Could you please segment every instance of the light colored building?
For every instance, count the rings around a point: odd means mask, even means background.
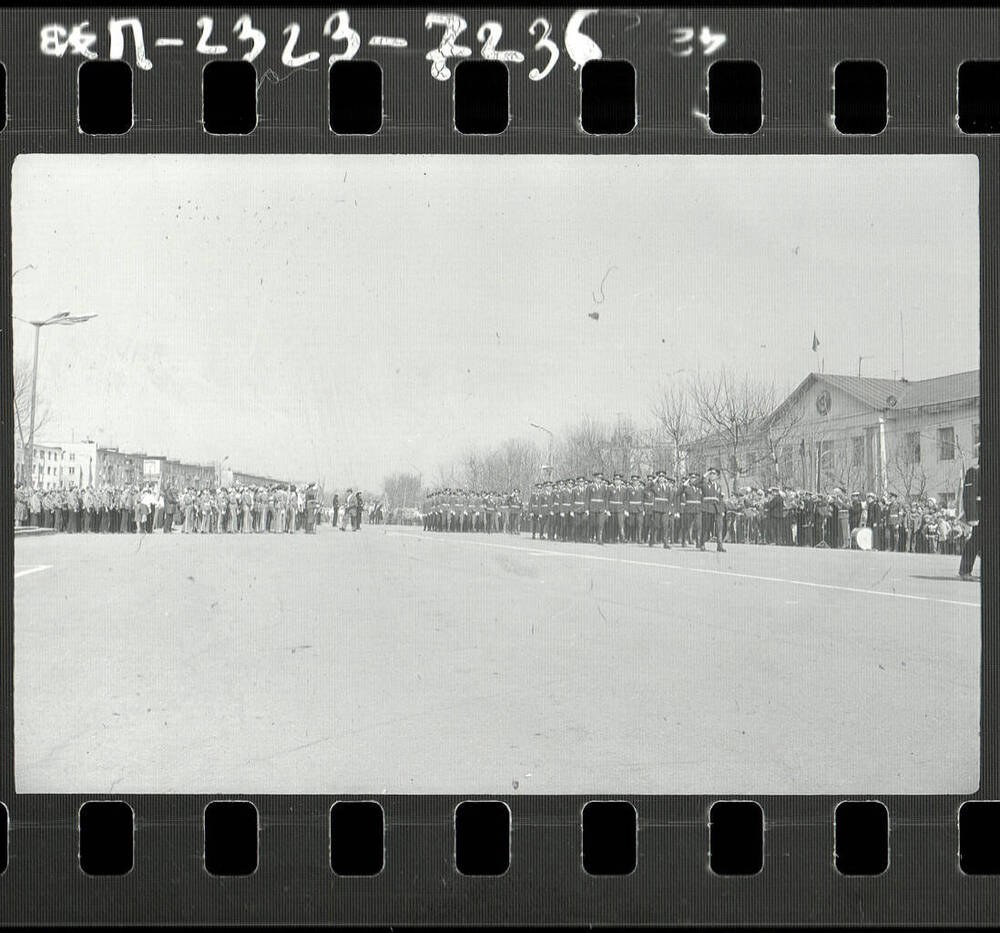
[[[32,484],[41,489],[70,488],[80,488],[94,485],[97,480],[97,444],[91,441],[54,443],[35,440],[33,450],[34,467],[31,478]],[[22,481],[26,451],[19,436],[15,436],[15,481]]]
[[[746,440],[735,443],[720,434],[691,444],[687,453],[691,464],[701,469],[713,464],[722,470],[729,483],[739,486],[780,484],[825,493],[838,486],[849,492],[895,492],[905,499],[933,496],[940,504],[953,505],[966,468],[978,460],[980,439],[980,390],[978,369],[929,379],[911,381],[810,373],[777,409],[746,432]]]

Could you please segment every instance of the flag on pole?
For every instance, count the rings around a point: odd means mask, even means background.
[[[812,351],[815,353],[820,345],[815,330],[814,333],[812,343]]]

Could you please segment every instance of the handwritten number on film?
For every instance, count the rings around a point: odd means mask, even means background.
[[[676,27],[671,30],[670,52],[674,55],[680,57],[690,56],[694,50],[695,29],[691,27]],[[726,41],[726,36],[721,33],[714,33],[707,25],[702,27],[697,39],[702,45],[703,54],[707,56],[712,54],[720,48]]]
[[[550,56],[544,68],[540,71],[536,66],[529,71],[529,79],[539,81],[545,78],[554,67],[559,57],[560,53],[558,46],[550,38],[552,27],[544,17],[537,17],[529,28],[529,32],[533,37],[536,33],[536,29],[541,29],[542,33],[534,47],[536,51],[547,50]]]
[[[438,45],[426,53],[433,79],[448,81],[452,73],[448,60],[471,57],[472,48],[459,42],[469,23],[458,13],[428,12],[424,24],[426,30],[441,29]],[[66,53],[96,60],[98,35],[86,20],[67,27],[58,22],[41,26],[39,48],[44,55],[62,58]],[[151,70],[153,62],[147,57],[142,22],[136,17],[112,18],[108,20],[109,58],[123,59],[128,32],[139,69]],[[562,43],[576,70],[603,54],[598,44],[583,31],[584,20],[600,12],[595,7],[573,11],[566,24]],[[529,80],[541,81],[551,73],[560,57],[560,46],[552,39],[553,25],[544,16],[535,17],[528,30],[538,60],[529,71]],[[321,33],[338,47],[329,56],[329,63],[355,58],[364,40],[351,25],[348,10],[336,10],[326,19]],[[726,36],[705,25],[698,33],[692,25],[672,28],[667,46],[674,56],[690,57],[700,43],[702,55],[713,55],[726,41]],[[498,20],[483,21],[475,33],[482,59],[518,64],[525,61],[525,53],[512,48],[498,48],[505,30]],[[236,42],[243,45],[242,59],[251,63],[261,55],[268,43],[265,33],[254,25],[248,13],[237,17],[231,30]],[[281,63],[291,69],[317,61],[320,51],[295,52],[303,30],[296,21],[285,26]],[[195,46],[197,54],[215,56],[228,54],[230,46],[213,38],[214,19],[204,14],[196,19],[198,34]],[[408,40],[397,36],[371,36],[369,45],[405,49]],[[155,45],[182,46],[183,38],[155,38]]]
[[[333,65],[337,61],[353,59],[361,45],[361,39],[359,33],[350,26],[350,18],[347,10],[340,10],[330,16],[326,21],[323,28],[323,36],[329,36],[333,42],[346,41],[345,51],[332,53],[329,57],[329,64]],[[336,29],[332,26],[336,20]]]

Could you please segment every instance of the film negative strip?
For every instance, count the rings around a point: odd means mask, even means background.
[[[92,9],[0,11],[0,155],[7,450],[0,785],[0,917],[4,922],[613,923],[996,923],[998,910],[997,618],[987,581],[996,504],[980,494],[980,446],[993,447],[1000,55],[996,13],[979,10],[781,10],[602,8]]]

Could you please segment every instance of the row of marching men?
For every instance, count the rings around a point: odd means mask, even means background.
[[[606,543],[631,541],[666,547],[690,544],[704,550],[704,541],[715,539],[718,550],[724,550],[722,543],[724,506],[715,468],[704,474],[690,473],[679,481],[662,471],[648,475],[645,482],[636,474],[628,484],[620,473],[608,481],[600,470],[591,476],[536,483],[525,505],[518,493],[487,493],[448,488],[430,493],[423,509],[424,530],[451,532],[506,532],[514,534],[530,530],[532,537],[566,541]]]
[[[665,547],[691,545],[705,551],[705,541],[715,540],[717,550],[722,551],[724,504],[717,470],[711,467],[704,475],[693,472],[682,478],[672,477],[662,470],[647,476],[645,482],[636,474],[627,482],[622,474],[614,474],[610,483],[599,470],[588,480],[584,477],[536,484],[528,503],[532,537],[595,543],[633,542]]]
[[[517,491],[499,492],[447,487],[429,492],[424,501],[422,511],[424,531],[504,533],[517,534],[522,528],[524,516],[521,494]]]

